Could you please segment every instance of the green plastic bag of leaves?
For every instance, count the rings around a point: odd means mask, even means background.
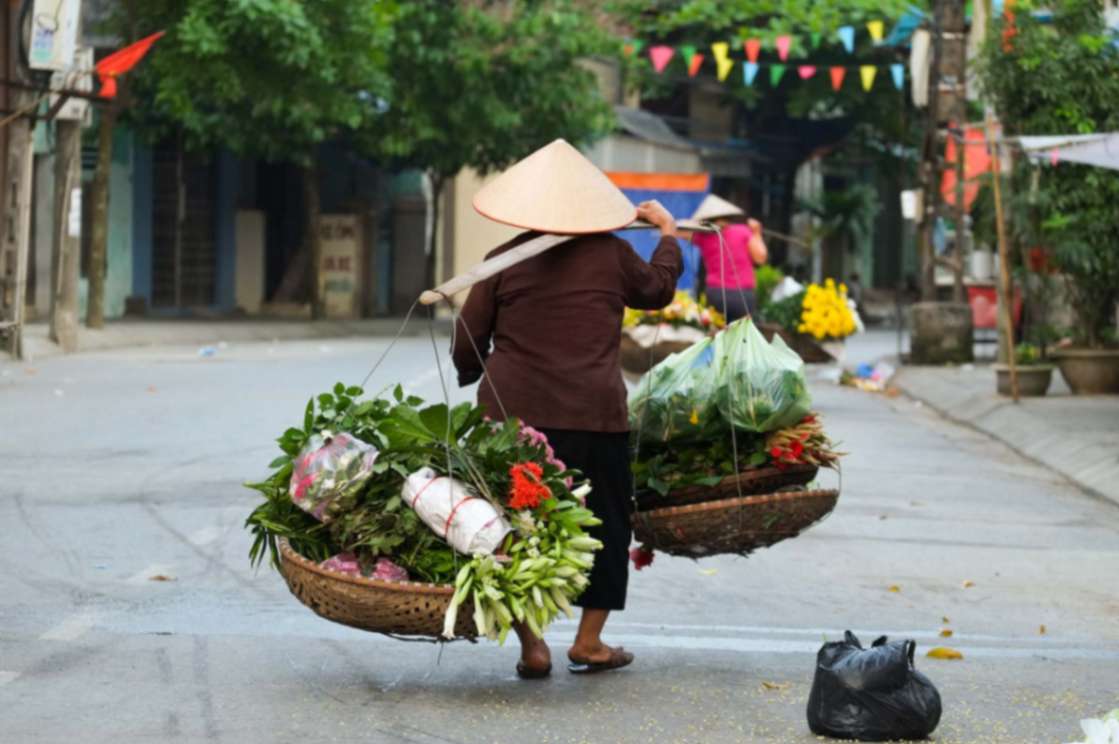
[[[671,355],[647,372],[631,396],[629,403],[630,429],[640,443],[695,440],[702,439],[720,427],[719,413],[713,404],[712,391],[712,376],[715,353],[712,339],[706,338],[682,351]]]
[[[771,345],[748,318],[734,323],[716,337],[714,344],[715,358],[713,368],[713,401],[724,420],[740,429],[760,433],[765,433],[793,425],[810,412],[811,400],[806,386],[804,361],[776,335]]]

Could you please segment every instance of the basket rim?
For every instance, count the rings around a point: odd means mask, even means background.
[[[286,538],[278,538],[282,561],[289,561],[302,570],[316,574],[330,580],[393,592],[412,594],[428,594],[444,596],[454,595],[454,585],[407,581],[390,581],[365,577],[358,577],[324,568],[295,551]]]
[[[658,518],[684,514],[718,510],[735,507],[776,502],[815,499],[826,499],[837,500],[839,496],[839,489],[818,489],[814,490],[781,492],[728,498],[692,504],[664,507],[636,512],[635,516],[643,518]]]
[[[779,468],[772,464],[768,464],[753,468],[748,468],[727,476],[713,486],[689,485],[670,490],[665,497],[669,497],[674,493],[692,492],[696,490],[710,490],[734,485],[736,481],[755,479],[763,477],[771,477],[786,474],[794,475],[807,473],[813,471],[817,472],[823,467],[807,463],[791,463],[785,468]]]

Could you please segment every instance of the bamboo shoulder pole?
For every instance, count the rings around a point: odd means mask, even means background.
[[[1019,392],[1015,354],[1012,304],[1013,300],[1013,292],[1011,283],[1005,219],[1001,191],[1001,176],[1000,145],[996,143],[991,146],[991,156],[992,181],[996,215],[997,238],[1000,263],[1000,287],[999,298],[1000,312],[1007,341],[1007,360],[1010,378],[1012,396],[1015,403],[1019,402]],[[987,137],[989,142],[993,141],[993,123],[989,116],[986,123]]]
[[[544,234],[525,242],[499,255],[484,261],[432,289],[424,291],[418,301],[424,305],[431,305],[450,297],[508,268],[578,236],[566,235]],[[719,229],[707,223],[699,223],[688,220],[678,220],[677,229],[696,232],[715,232]],[[622,229],[656,229],[653,225],[639,221]]]

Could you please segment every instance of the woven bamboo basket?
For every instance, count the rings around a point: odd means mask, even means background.
[[[440,638],[445,614],[453,595],[453,586],[413,582],[393,582],[353,576],[325,569],[295,552],[286,540],[280,540],[281,557],[280,571],[293,595],[314,612],[325,619],[355,628],[394,636]],[[474,639],[477,635],[470,611],[461,611],[457,619],[455,633],[458,638]]]
[[[638,511],[632,516],[636,539],[648,547],[673,555],[696,558],[718,554],[746,554],[794,536],[825,517],[835,508],[839,495],[839,490],[805,490],[728,498],[688,505]]]
[[[713,486],[692,486],[676,489],[663,496],[654,492],[644,491],[636,494],[639,509],[645,510],[673,506],[687,505],[740,496],[774,493],[785,489],[805,486],[816,478],[819,468],[809,464],[792,464],[783,469],[772,467],[755,468],[730,476]]]
[[[695,342],[677,341],[660,341],[651,348],[641,346],[627,335],[623,333],[620,346],[620,361],[623,370],[632,374],[643,374],[672,354],[682,351],[690,347]]]

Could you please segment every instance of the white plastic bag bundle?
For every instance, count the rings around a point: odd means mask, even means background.
[[[785,276],[777,285],[771,293],[771,300],[775,302],[779,301],[796,294],[804,290],[804,286],[791,277]]]
[[[495,506],[485,499],[476,495],[470,488],[458,480],[438,475],[432,468],[422,468],[407,477],[402,492],[402,498],[433,531],[459,553],[470,555],[486,555],[494,553],[512,528]]]

